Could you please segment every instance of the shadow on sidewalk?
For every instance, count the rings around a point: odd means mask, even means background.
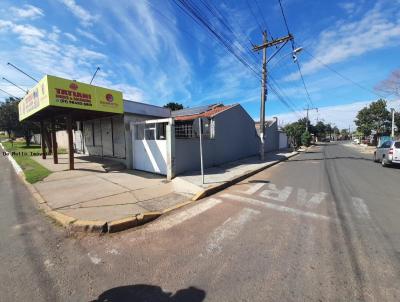
[[[108,290],[104,292],[95,300],[90,302],[141,302],[149,301],[166,302],[182,302],[186,301],[195,302],[199,302],[203,301],[206,295],[205,291],[194,287],[190,287],[185,289],[178,290],[175,294],[168,292],[164,292],[161,287],[152,285],[142,284],[136,284],[138,285],[133,285],[117,287]]]

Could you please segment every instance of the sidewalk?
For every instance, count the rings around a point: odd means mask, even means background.
[[[86,228],[90,229],[90,222],[95,221],[97,225],[107,227],[110,223],[145,213],[161,214],[165,209],[173,207],[190,199],[192,194],[175,183],[166,181],[164,176],[139,171],[125,170],[123,165],[111,160],[97,159],[76,155],[74,171],[68,170],[68,162],[67,155],[61,155],[59,159],[59,164],[53,164],[51,156],[44,160],[39,157],[32,158],[54,172],[42,181],[32,185],[49,209],[63,215],[67,223],[73,221],[86,221]],[[78,228],[85,229],[80,222]]]
[[[356,149],[362,153],[365,154],[374,154],[376,147],[374,146],[370,146],[363,144],[358,144],[348,143],[342,144],[347,147]]]
[[[266,160],[261,162],[257,156],[248,158],[211,168],[205,170],[205,184],[201,184],[201,176],[199,172],[188,173],[177,177],[171,181],[167,181],[164,176],[138,171],[127,170],[121,165],[110,160],[87,158],[89,157],[76,155],[75,170],[71,171],[67,170],[68,164],[67,155],[59,155],[59,165],[53,165],[51,155],[46,161],[38,157],[32,157],[54,173],[43,180],[32,185],[26,183],[31,192],[45,213],[62,225],[74,231],[105,232],[115,232],[143,224],[173,210],[221,190],[287,158],[297,154],[297,152],[285,151],[266,153]]]
[[[205,178],[204,176],[204,184],[202,184],[202,179],[200,171],[196,171],[177,176],[175,179],[185,182],[189,185],[198,187],[198,192],[194,198],[202,198],[207,195],[212,194],[220,189],[222,189],[256,173],[266,168],[297,154],[299,152],[293,152],[290,150],[282,150],[271,152],[265,154],[265,160],[261,161],[258,155],[229,163],[215,167],[204,169]]]

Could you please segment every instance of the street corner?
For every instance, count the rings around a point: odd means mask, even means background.
[[[108,232],[108,223],[105,221],[94,221],[76,220],[74,221],[68,225],[68,230],[69,230],[73,232],[78,232],[97,233],[104,233]]]

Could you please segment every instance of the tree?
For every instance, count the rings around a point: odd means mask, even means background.
[[[295,148],[299,147],[302,143],[302,139],[301,141],[302,136],[306,129],[306,119],[304,118],[305,119],[301,119],[296,122],[289,124],[284,127],[284,131],[285,131],[289,139],[291,145]]]
[[[363,133],[364,136],[367,136],[371,134],[372,130],[376,131],[377,135],[381,135],[389,132],[391,123],[390,113],[387,109],[387,105],[385,100],[380,99],[375,102],[372,102],[370,105],[363,108],[359,111],[354,122],[357,126],[357,130]]]
[[[27,146],[30,146],[30,142],[34,131],[38,131],[38,126],[32,122],[27,121],[19,122],[18,106],[19,100],[14,98],[10,98],[0,105],[0,130],[7,131],[9,138],[11,138],[11,135],[18,136],[24,136]]]
[[[395,125],[397,129],[397,132],[399,135],[400,131],[400,112],[395,112]]]
[[[400,96],[400,68],[395,70],[390,74],[388,78],[382,81],[376,86],[375,85],[375,90],[384,92],[385,93],[394,94],[398,96]]]
[[[313,132],[316,137],[321,138],[326,136],[326,126],[322,121],[318,121],[316,125],[314,127],[314,132]]]
[[[170,102],[166,104],[165,103],[164,108],[168,108],[172,110],[173,111],[180,110],[184,108],[182,104],[174,102]]]
[[[306,146],[306,147],[310,146],[311,142],[311,134],[307,131],[306,131],[302,134],[301,139],[302,145]]]
[[[348,129],[342,129],[340,132],[341,139],[349,139],[349,134]]]
[[[336,126],[334,126],[332,130],[333,130],[333,132],[335,135],[336,136],[340,135],[340,131],[338,127]]]
[[[9,138],[11,138],[11,135],[15,133],[18,127],[19,122],[18,113],[18,100],[14,98],[9,98],[5,100],[5,102],[0,105],[0,130],[5,131],[8,133]]]

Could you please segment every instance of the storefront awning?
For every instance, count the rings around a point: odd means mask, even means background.
[[[122,93],[118,91],[105,88],[49,75],[45,75],[36,86],[32,88],[26,96],[19,102],[19,120],[41,121],[52,118],[62,118],[68,116],[75,120],[84,120],[119,114],[123,114],[123,100]]]

